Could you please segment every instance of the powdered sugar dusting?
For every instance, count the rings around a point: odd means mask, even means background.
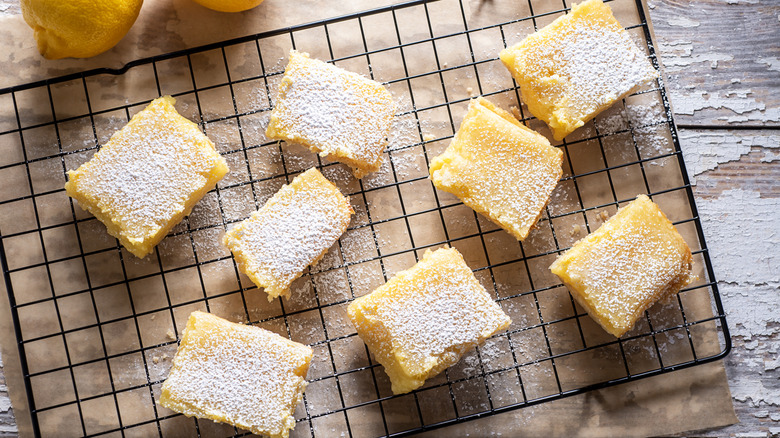
[[[612,331],[624,331],[630,329],[639,314],[657,300],[677,291],[690,280],[691,259],[690,250],[672,225],[646,196],[641,195],[596,231],[578,243],[554,263],[551,269],[573,286],[573,295],[580,303],[587,302],[586,308],[616,328]]]
[[[304,379],[312,354],[311,348],[288,340],[261,328],[236,324],[202,312],[194,312],[184,333],[181,346],[176,355],[171,373],[163,385],[162,404],[186,415],[217,417],[224,421],[255,433],[286,437],[295,423],[292,413],[300,398],[306,383]]]
[[[306,267],[319,259],[344,232],[353,213],[348,201],[333,184],[326,180],[317,169],[313,168],[300,175],[289,185],[285,186],[258,211],[226,234],[225,243],[234,253],[242,268],[259,287],[264,287],[270,298],[289,294],[289,286],[303,271]]]
[[[293,51],[283,79],[280,85],[280,91],[267,132],[269,137],[304,143],[314,151],[351,165],[364,173],[375,171],[384,148],[396,107],[391,94],[380,84],[355,73],[349,72],[318,60],[312,60],[307,55]]]
[[[481,296],[473,298],[468,295],[474,293],[467,283],[462,283],[456,274],[447,278],[435,276],[421,278],[417,286],[428,293],[402,299],[392,299],[387,301],[379,313],[394,338],[415,341],[404,346],[411,356],[411,361],[423,363],[426,357],[440,355],[453,346],[473,342],[484,334],[485,327],[491,327],[486,331],[491,332],[505,319],[503,315],[495,314],[485,315],[476,307],[490,304]]]
[[[543,102],[531,102],[529,108],[536,116],[545,120],[554,128],[557,138],[561,138],[618,99],[636,90],[639,86],[656,78],[657,74],[644,54],[612,15],[611,10],[599,0],[589,0],[578,5],[574,5],[570,14],[561,17],[553,23],[502,53],[502,58],[519,78],[524,97],[527,101],[530,96]]]
[[[570,29],[558,39],[562,49],[550,58],[539,58],[539,62],[546,68],[554,69],[557,65],[557,73],[567,78],[569,88],[567,95],[571,98],[579,116],[585,117],[605,105],[609,105],[620,97],[636,89],[637,86],[655,78],[657,74],[645,57],[633,43],[627,33],[621,28],[606,28],[581,21],[579,26]]]
[[[118,226],[124,238],[132,242],[142,242],[163,228],[175,225],[169,222],[177,215],[183,212],[194,194],[215,183],[215,175],[220,167],[226,168],[225,160],[214,149],[213,145],[196,126],[176,113],[170,97],[154,100],[144,111],[138,113],[125,128],[117,132],[105,146],[87,163],[75,171],[69,172],[70,184],[95,207],[112,222],[109,227]]]
[[[455,249],[440,249],[434,252],[427,251],[422,261],[410,269],[399,273],[380,288],[350,305],[350,316],[362,338],[382,338],[378,343],[367,339],[369,347],[384,350],[374,352],[380,362],[388,369],[396,369],[400,367],[413,377],[425,379],[429,372],[436,373],[458,361],[461,355],[476,344],[509,325],[510,319],[490,297]],[[411,390],[406,382],[399,382],[389,370],[394,392]],[[392,364],[382,359],[391,356],[402,362]],[[362,317],[369,321],[363,326]],[[379,336],[376,331],[387,332]]]

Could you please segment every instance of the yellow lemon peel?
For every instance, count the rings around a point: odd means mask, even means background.
[[[223,12],[239,12],[251,9],[259,5],[264,0],[193,0],[197,3],[212,10]]]
[[[126,35],[138,16],[143,0],[21,0],[22,14],[28,25],[33,28],[39,51],[47,59],[57,59],[69,57],[84,58],[95,56],[112,48]]]

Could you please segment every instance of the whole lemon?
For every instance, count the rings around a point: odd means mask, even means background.
[[[257,6],[264,0],[193,0],[197,3],[210,9],[222,12],[238,12],[247,10]]]
[[[20,0],[24,20],[33,28],[39,51],[47,59],[58,59],[67,57],[82,58],[92,57],[108,50],[114,46],[123,38],[135,21],[139,13],[143,0]]]

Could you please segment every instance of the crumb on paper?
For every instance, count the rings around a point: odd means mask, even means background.
[[[510,111],[515,118],[519,120],[520,118],[521,120],[521,115],[518,107],[516,106],[511,106],[510,109]]]
[[[158,364],[160,360],[161,359],[157,356],[153,356],[152,358],[152,362],[155,364]]]
[[[609,213],[605,210],[603,210],[598,213],[597,212],[597,217],[600,221],[604,222],[608,220],[609,218]]]
[[[166,337],[171,341],[176,340],[176,337],[173,331],[172,330],[168,330],[166,333]]]
[[[578,224],[574,224],[570,231],[570,236],[575,236],[580,234],[582,230],[582,227]]]
[[[435,136],[431,134],[424,134],[423,137],[423,141],[428,142],[432,141],[436,139],[436,136]]]

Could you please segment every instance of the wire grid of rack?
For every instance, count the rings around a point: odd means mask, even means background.
[[[544,125],[526,115],[515,84],[497,60],[497,51],[568,11],[568,3],[538,0],[515,4],[511,21],[484,24],[461,0],[419,0],[133,62],[118,70],[102,69],[0,90],[0,246],[4,273],[34,431],[40,435],[167,435],[230,436],[246,433],[224,425],[182,417],[155,404],[183,326],[191,310],[207,310],[233,320],[259,325],[313,346],[315,353],[304,401],[297,409],[295,436],[369,436],[402,435],[477,418],[724,358],[732,346],[662,80],[647,86],[557,145],[564,151],[564,175],[539,225],[522,244],[447,194],[435,191],[427,177],[428,161],[446,148],[472,95],[481,94],[507,108],[513,106],[522,122],[546,133]],[[178,110],[201,126],[228,160],[232,171],[145,260],[134,258],[64,194],[65,171],[85,162],[110,135],[152,99],[166,93],[176,97]],[[513,320],[513,325],[412,394],[392,396],[387,379],[345,318],[345,305],[416,262],[424,250],[447,244],[459,248],[481,282]],[[633,330],[619,340],[603,333],[547,269],[554,257],[639,193],[648,193],[665,210],[692,247],[699,280],[666,303],[651,308]],[[265,139],[263,132],[289,48],[295,48],[386,83],[402,105],[381,171],[360,181],[354,180],[344,166],[323,160],[297,146]],[[350,199],[357,213],[345,236],[330,250],[326,258],[294,284],[292,300],[270,302],[238,270],[230,254],[217,243],[222,232],[260,206],[282,185],[310,166],[318,166]],[[617,16],[658,68],[647,19],[640,0],[613,0]]]

